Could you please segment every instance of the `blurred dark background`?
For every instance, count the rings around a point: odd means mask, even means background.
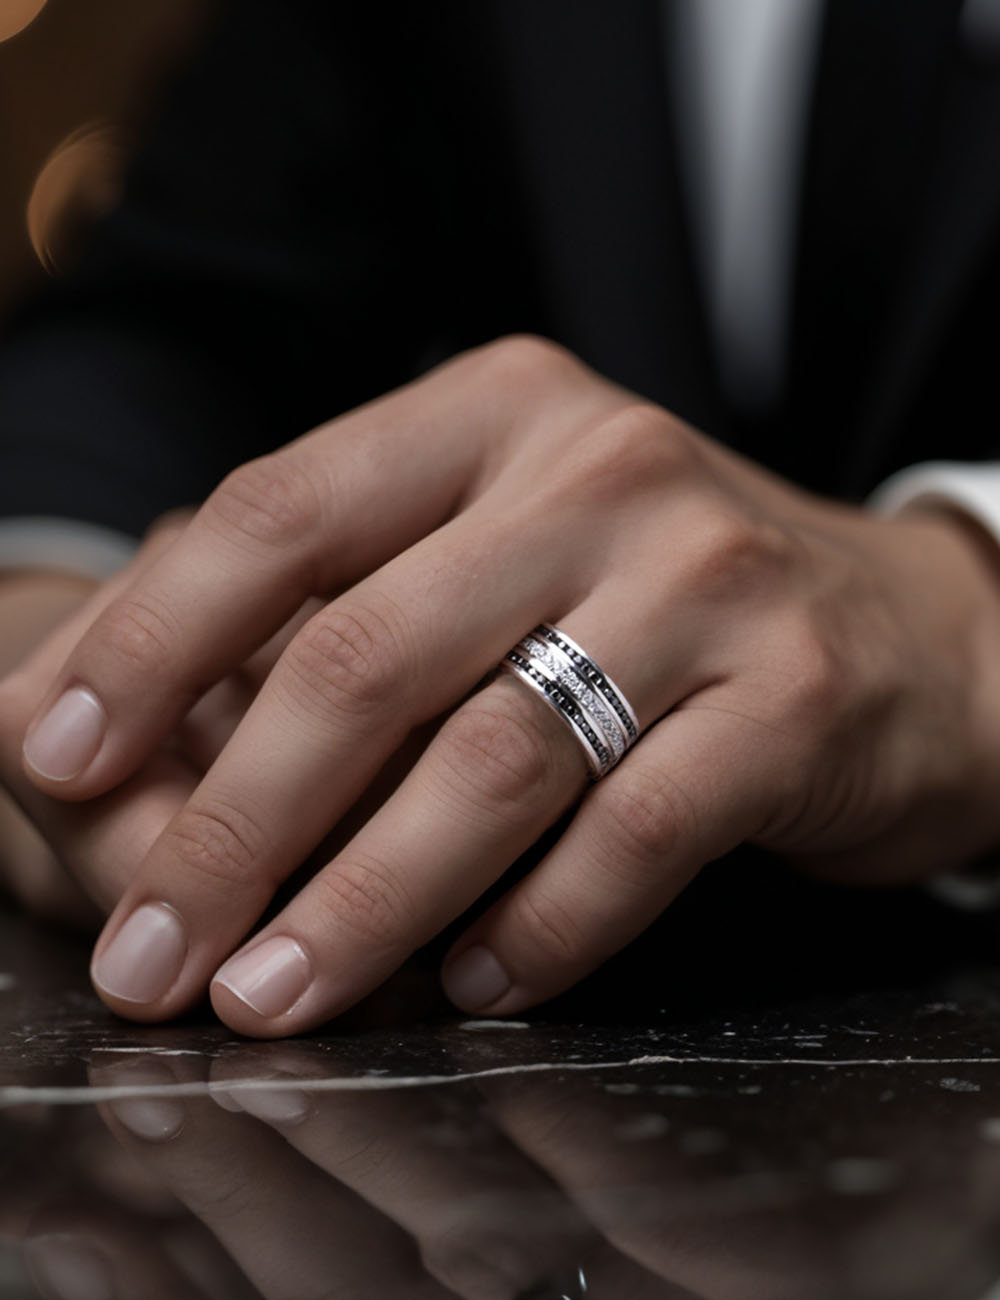
[[[68,269],[88,225],[115,201],[124,160],[168,77],[197,46],[216,7],[210,0],[0,0],[0,320],[47,276]]]

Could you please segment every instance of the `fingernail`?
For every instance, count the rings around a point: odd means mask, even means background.
[[[86,768],[98,752],[105,733],[107,720],[102,704],[91,691],[76,686],[65,692],[50,709],[25,740],[23,752],[26,763],[41,775],[51,780],[64,781],[77,776]]]
[[[262,1017],[271,1018],[287,1013],[297,1004],[312,981],[312,972],[308,957],[297,942],[287,937],[275,937],[231,958],[216,975],[213,982],[222,985]]]
[[[233,1096],[228,1086],[220,1083],[209,1082],[209,1095],[216,1104],[229,1113],[241,1113],[243,1108]]]
[[[72,1234],[48,1234],[31,1238],[25,1242],[25,1255],[32,1278],[45,1294],[59,1300],[112,1300],[114,1292],[114,1281],[109,1261],[87,1242]]]
[[[182,1131],[184,1123],[184,1109],[180,1102],[165,1098],[123,1098],[109,1103],[111,1109],[120,1123],[136,1137],[149,1142],[165,1142],[174,1138]]]
[[[182,968],[187,949],[187,938],[184,926],[178,914],[164,903],[143,904],[129,917],[106,949],[93,963],[91,973],[94,983],[103,991],[122,1000],[138,1003],[150,1003],[158,1000],[171,988]]]
[[[511,985],[508,976],[492,952],[482,946],[473,946],[465,951],[446,967],[442,974],[442,983],[447,997],[460,1008],[471,1011],[492,1004],[508,991]]]
[[[269,1086],[240,1089],[229,1092],[230,1099],[238,1104],[240,1108],[261,1121],[274,1125],[294,1125],[302,1122],[309,1115],[310,1105],[307,1095],[299,1089],[283,1089]]]
[[[179,1135],[185,1123],[185,1111],[182,1103],[172,1096],[150,1097],[126,1097],[112,1098],[108,1103],[109,1108],[121,1124],[136,1137],[147,1142],[160,1143],[168,1141]],[[101,1072],[102,1085],[129,1089],[169,1089],[177,1086],[177,1078],[164,1063],[148,1058],[137,1061],[117,1063]]]

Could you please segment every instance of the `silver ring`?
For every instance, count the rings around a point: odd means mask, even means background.
[[[516,676],[533,690],[553,709],[572,732],[584,751],[592,777],[595,781],[606,775],[620,760],[639,736],[639,724],[635,712],[615,683],[578,644],[553,625],[541,624],[519,641],[505,656],[500,665],[502,669]]]
[[[530,652],[533,660],[540,662],[556,681],[565,687],[586,709],[598,725],[601,736],[616,762],[622,757],[629,742],[629,738],[616,715],[599,695],[592,690],[571,659],[554,644],[528,636],[520,643]]]

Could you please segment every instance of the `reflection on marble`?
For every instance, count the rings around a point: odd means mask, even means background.
[[[699,920],[697,899],[645,948],[579,995],[511,1022],[479,1021],[447,1013],[419,968],[363,1013],[309,1037],[278,1044],[237,1040],[204,1011],[177,1025],[141,1027],[113,1019],[86,986],[84,946],[0,913],[0,1300],[188,1300],[369,1300],[528,1300],[1000,1300],[1000,965],[991,959],[999,931],[981,920],[948,915],[927,902],[846,901],[835,919],[824,895],[811,923],[804,902],[795,936],[771,907],[751,926],[736,911]]]

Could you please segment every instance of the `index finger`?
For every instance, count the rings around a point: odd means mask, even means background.
[[[446,520],[469,485],[484,437],[508,417],[485,395],[530,367],[516,351],[493,348],[473,353],[411,385],[316,430],[278,452],[244,464],[221,483],[169,550],[101,613],[70,654],[28,728],[24,751],[25,773],[46,794],[75,800],[90,798],[120,783],[171,731],[205,689],[241,663],[282,627],[310,595],[331,593],[356,581]],[[522,383],[507,382],[507,414],[521,400]]]

